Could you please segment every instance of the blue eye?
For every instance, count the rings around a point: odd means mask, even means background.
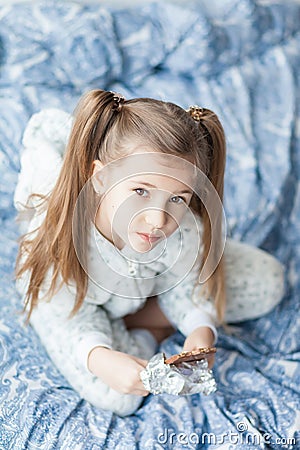
[[[138,189],[134,189],[134,193],[135,192],[140,196],[142,197],[146,197],[148,195],[148,191],[142,188],[136,188]]]
[[[184,203],[186,202],[184,198],[180,196],[173,196],[175,197],[171,197],[170,201],[173,203],[179,204]]]

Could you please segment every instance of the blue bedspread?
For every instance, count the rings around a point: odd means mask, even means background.
[[[160,2],[137,8],[114,11],[94,5],[84,6],[67,1],[47,1],[0,7],[0,247],[1,269],[0,365],[0,450],[33,449],[153,449],[216,448],[221,449],[300,448],[300,194],[300,90],[300,4],[292,1],[216,0],[197,0],[187,8]],[[149,396],[139,411],[131,417],[121,418],[97,409],[79,398],[52,363],[32,329],[23,325],[23,318],[19,313],[21,303],[14,286],[13,271],[18,235],[12,198],[18,172],[22,133],[31,114],[45,107],[59,107],[71,112],[82,92],[93,87],[120,91],[127,96],[150,96],[176,102],[185,107],[197,103],[213,109],[219,114],[227,133],[228,149],[225,196],[228,232],[231,236],[266,249],[278,257],[286,267],[286,294],[280,305],[264,318],[239,324],[220,333],[218,354],[214,370],[218,385],[217,393],[208,397],[197,395],[189,397]],[[179,350],[183,337],[177,333],[162,345],[168,354]]]

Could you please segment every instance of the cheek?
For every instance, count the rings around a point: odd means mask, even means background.
[[[121,204],[122,206],[122,202],[119,195],[118,196],[118,192],[117,192],[112,191],[107,194],[106,199],[105,197],[107,207],[113,212],[116,212],[120,207]]]
[[[171,222],[170,222],[168,227],[169,233],[167,234],[172,234],[179,226],[180,225],[173,220],[171,220]]]
[[[172,223],[172,226],[178,226],[186,212],[186,208],[184,207],[172,205],[168,208],[169,218],[169,222]]]
[[[111,223],[113,222],[115,214],[118,208],[118,206],[116,202],[116,199],[109,193],[105,195],[100,204],[100,214],[101,212],[103,218],[105,218]]]
[[[141,229],[141,225],[143,222],[144,221],[143,216],[142,214],[137,214],[133,216],[131,215],[127,217],[126,218],[127,224],[128,222],[129,229],[139,230]]]
[[[167,231],[168,235],[172,234],[175,231],[181,226],[181,221],[182,223],[183,219],[187,212],[187,209],[184,207],[183,209],[179,208],[170,212],[169,219],[167,225]]]

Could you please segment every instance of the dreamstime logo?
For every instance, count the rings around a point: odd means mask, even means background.
[[[184,447],[190,448],[200,444],[205,445],[218,445],[227,444],[231,446],[244,445],[251,446],[252,449],[254,445],[258,448],[265,448],[265,446],[276,445],[276,446],[280,445],[280,448],[290,449],[295,448],[296,442],[296,438],[292,437],[276,437],[267,432],[263,433],[256,432],[253,430],[252,432],[248,431],[248,424],[245,422],[240,422],[236,424],[236,431],[232,430],[219,434],[211,432],[203,432],[202,434],[194,432],[188,433],[179,431],[175,432],[171,429],[165,429],[156,437],[159,444],[166,445],[164,444],[173,445],[179,444]]]
[[[92,282],[109,293],[128,298],[138,298],[142,296],[157,295],[172,289],[188,275],[199,258],[202,244],[202,226],[198,216],[192,206],[202,204],[208,213],[211,227],[211,239],[209,252],[198,278],[200,284],[207,281],[216,268],[222,256],[225,244],[226,226],[225,215],[222,203],[213,185],[203,172],[185,159],[172,155],[155,152],[145,152],[132,154],[114,161],[106,165],[89,179],[79,194],[73,216],[72,229],[74,245],[78,259]],[[139,287],[135,294],[128,287],[132,277]]]

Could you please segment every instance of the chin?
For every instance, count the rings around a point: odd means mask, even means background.
[[[142,253],[146,253],[152,250],[155,245],[146,244],[144,245],[131,245],[132,248],[137,252]]]
[[[140,253],[146,253],[152,250],[157,244],[157,243],[141,242],[137,242],[136,238],[131,241],[129,241],[129,244],[132,249]]]

